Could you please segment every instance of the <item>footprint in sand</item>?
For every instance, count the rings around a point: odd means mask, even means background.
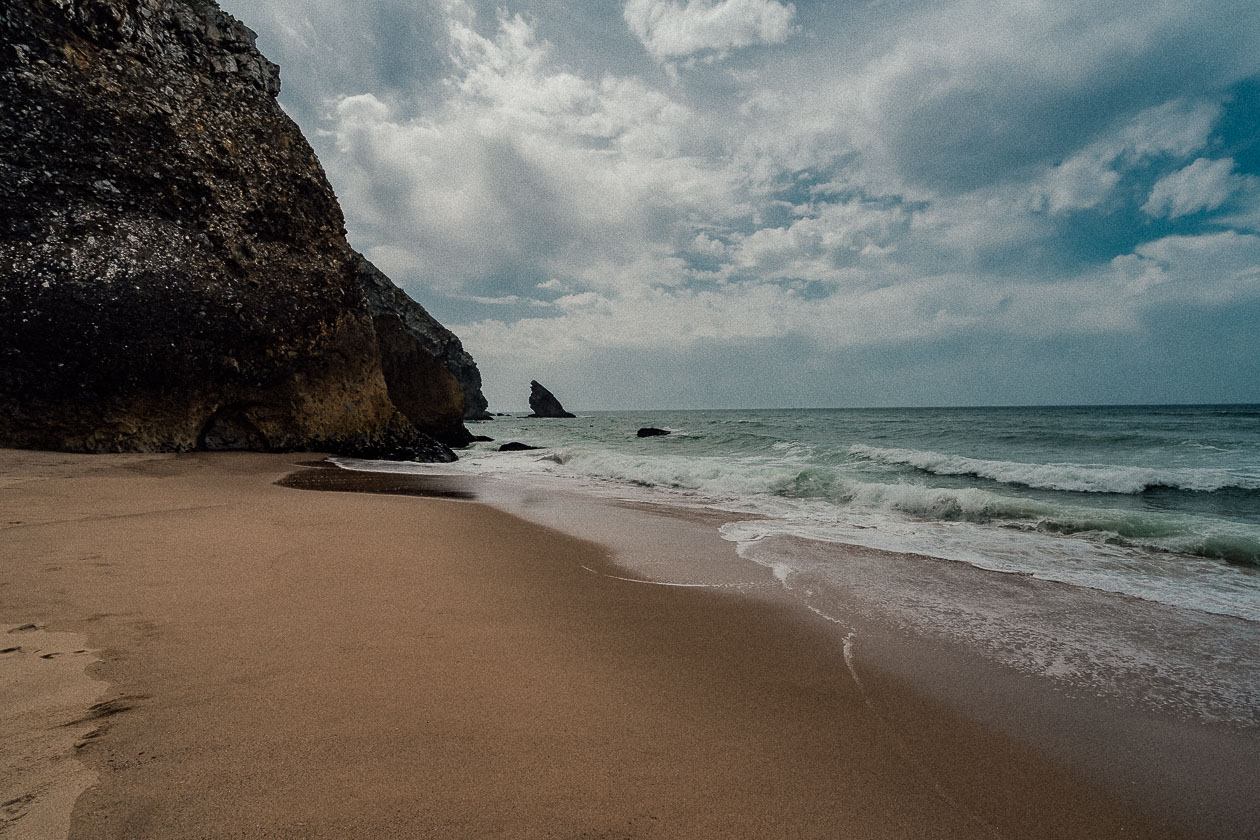
[[[149,695],[125,695],[93,704],[89,708],[87,714],[71,722],[64,724],[64,726],[72,726],[114,716],[114,715],[131,710],[137,701],[149,699]]]
[[[19,646],[14,647],[10,647],[0,650],[0,654],[6,654],[18,652],[23,649]]]
[[[29,806],[36,798],[34,794],[26,794],[0,804],[0,828],[12,825],[25,816]]]
[[[105,733],[105,727],[97,727],[83,735],[81,739],[74,744],[75,750],[80,750],[90,746],[93,740],[98,738]]]

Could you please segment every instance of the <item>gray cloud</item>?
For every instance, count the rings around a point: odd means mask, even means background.
[[[701,53],[724,53],[729,50],[759,44],[781,44],[792,34],[796,7],[773,0],[627,0],[623,12],[626,23],[653,56],[659,60],[675,59]]]
[[[1224,204],[1236,187],[1235,178],[1231,175],[1234,164],[1233,159],[1211,160],[1200,157],[1187,167],[1165,176],[1156,182],[1147,201],[1141,208],[1147,215],[1174,218],[1196,212],[1214,210]]]
[[[1254,157],[1221,149],[1221,126],[1251,101],[1235,97],[1237,82],[1260,77],[1260,9],[1249,3],[1069,3],[1036,9],[977,0],[889,7],[814,2],[635,0],[620,7],[553,0],[508,2],[370,0],[353,9],[325,0],[278,0],[261,9],[227,7],[261,32],[263,48],[283,64],[285,104],[313,140],[345,208],[352,241],[455,329],[482,365],[491,399],[513,400],[514,386],[554,368],[587,406],[660,404],[649,383],[624,374],[649,362],[712,373],[690,404],[728,404],[745,393],[715,358],[745,359],[747,370],[807,370],[851,383],[817,398],[831,404],[875,399],[840,368],[860,358],[874,379],[900,383],[901,402],[931,376],[897,375],[894,367],[941,373],[937,356],[977,365],[987,341],[1026,364],[1062,345],[1149,349],[1160,333],[1203,329],[1189,315],[1257,306],[1260,192]],[[991,372],[959,391],[979,401],[1007,402],[1028,391]],[[775,403],[810,401],[805,384],[776,392]]]

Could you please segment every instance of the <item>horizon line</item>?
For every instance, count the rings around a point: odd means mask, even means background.
[[[1113,403],[980,404],[952,405],[799,406],[724,407],[624,408],[568,408],[572,412],[581,411],[591,413],[673,411],[865,411],[888,410],[969,410],[992,409],[1065,409],[1088,408],[1223,408],[1260,407],[1260,400],[1232,402]],[[531,411],[527,407],[497,412],[501,414],[517,414]]]

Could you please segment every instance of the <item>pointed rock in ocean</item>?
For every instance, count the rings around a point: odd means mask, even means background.
[[[528,417],[541,418],[572,418],[576,416],[566,411],[556,397],[547,389],[536,381],[531,381],[531,393],[529,399],[529,403],[532,413]]]

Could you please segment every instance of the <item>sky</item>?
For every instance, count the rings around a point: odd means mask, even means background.
[[[281,103],[314,146],[345,211],[350,242],[460,337],[479,365],[492,412],[524,409],[531,379],[542,381],[571,409],[617,409],[1260,402],[1260,3],[1234,1],[914,0],[624,0],[221,0],[222,6],[259,33],[259,48],[281,67]]]

